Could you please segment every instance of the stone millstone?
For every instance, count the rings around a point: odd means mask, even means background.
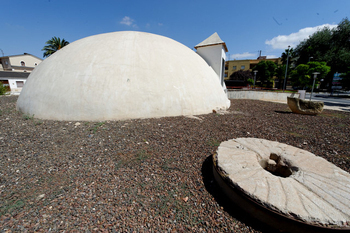
[[[219,146],[217,153],[214,157],[214,168],[225,183],[229,183],[229,187],[243,193],[255,202],[267,209],[291,219],[308,224],[325,227],[335,228],[350,229],[350,174],[332,164],[324,159],[304,150],[278,142],[261,139],[251,138],[239,138],[223,142]]]
[[[287,102],[289,107],[292,111],[294,113],[309,115],[316,115],[322,112],[323,111],[324,103],[321,101],[310,101],[304,100],[297,98],[291,97],[287,97]]]

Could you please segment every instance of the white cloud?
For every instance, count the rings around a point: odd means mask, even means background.
[[[337,26],[338,25],[330,24],[324,24],[319,26],[313,27],[307,27],[299,30],[298,32],[292,33],[288,35],[280,35],[271,39],[272,40],[267,40],[266,39],[265,44],[272,46],[273,49],[287,49],[289,45],[292,47],[294,47],[300,43],[302,41],[306,39],[311,35],[317,31],[323,29],[324,27],[328,27],[331,29]]]
[[[268,59],[277,58],[279,57],[275,55],[266,55],[267,60]]]
[[[123,25],[131,26],[135,28],[137,28],[137,25],[133,23],[135,20],[127,16],[125,16],[122,20],[121,22],[120,20],[120,24],[125,24]]]
[[[246,52],[245,53],[239,54],[234,54],[230,55],[229,59],[238,59],[238,60],[246,58],[246,59],[248,58],[252,58],[252,57],[256,58],[257,56],[257,55],[252,53]]]
[[[163,25],[163,23],[146,23],[145,27],[148,28],[152,28],[150,27],[154,28],[155,26],[162,27]]]

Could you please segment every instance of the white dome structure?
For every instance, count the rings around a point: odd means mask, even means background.
[[[142,32],[124,31],[97,35],[81,39],[66,46],[52,55],[41,63],[30,75],[18,99],[17,108],[20,112],[42,119],[63,120],[82,120],[91,121],[118,120],[172,116],[206,114],[218,109],[228,109],[230,103],[220,84],[217,74],[200,56],[186,46],[167,37]]]

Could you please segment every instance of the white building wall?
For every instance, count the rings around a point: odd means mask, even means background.
[[[218,76],[220,82],[224,89],[226,89],[226,87],[224,83],[224,63],[226,59],[226,54],[224,48],[220,43],[219,45],[215,45],[202,47],[197,48],[197,53],[211,66]]]
[[[42,60],[37,58],[30,55],[21,55],[19,56],[13,56],[9,57],[12,66],[21,66],[21,61],[24,61],[26,67],[31,67],[33,68],[37,66],[35,64],[39,65],[42,61]]]
[[[8,81],[11,92],[11,94],[15,95],[19,95],[23,87],[26,82],[26,79],[24,78],[0,78],[0,81],[5,80],[7,80]]]
[[[221,56],[222,56],[221,52],[222,48],[221,50],[222,45],[212,45],[214,46],[209,46],[201,47],[197,48],[197,53],[211,66],[218,76],[220,79],[221,65]]]

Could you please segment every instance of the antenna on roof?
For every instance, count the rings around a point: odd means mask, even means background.
[[[2,53],[2,56],[4,56],[4,53],[2,49],[0,49]]]

